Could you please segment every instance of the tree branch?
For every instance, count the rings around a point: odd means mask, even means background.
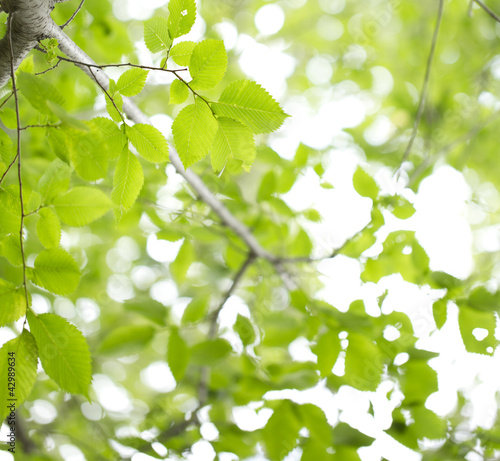
[[[428,56],[426,70],[416,116],[412,132],[401,162],[401,166],[407,159],[411,151],[422,118],[426,100],[433,60],[436,48],[439,31],[441,25],[444,7],[444,0],[439,0],[438,12],[435,29],[434,30],[430,51]],[[401,167],[397,170],[399,171]]]
[[[500,16],[499,16],[492,10],[487,6],[480,0],[472,0],[478,5],[494,19],[498,22],[500,22]]]

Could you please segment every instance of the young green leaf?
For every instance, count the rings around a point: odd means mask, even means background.
[[[216,338],[218,339],[202,341],[191,348],[192,362],[199,365],[213,365],[228,355],[229,355],[232,350],[231,346],[227,340],[220,338]]]
[[[312,352],[317,355],[318,359],[317,366],[322,378],[327,377],[332,373],[332,369],[338,358],[341,348],[340,340],[338,336],[338,332],[334,330],[325,333],[319,338],[316,345],[312,348]]]
[[[263,442],[268,456],[271,461],[282,461],[291,450],[296,447],[299,434],[302,424],[298,419],[294,409],[294,405],[287,400],[283,400],[275,410],[262,431]]]
[[[217,119],[218,125],[218,129],[210,152],[212,167],[215,173],[221,172],[229,159],[238,159],[243,161],[242,167],[248,171],[253,163],[256,156],[255,144],[252,133],[249,128],[237,121],[226,117],[220,117]]]
[[[185,280],[187,272],[195,257],[194,249],[192,243],[186,239],[180,249],[178,254],[176,258],[170,265],[170,270],[175,280],[179,283],[181,283]]]
[[[103,148],[103,140],[100,131],[91,131],[87,132],[74,132],[72,138],[72,146],[70,152],[70,157],[71,163],[80,177],[86,181],[95,181],[107,177],[108,161],[107,150]]]
[[[169,160],[168,149],[168,145],[166,140],[162,133],[151,125],[141,124],[134,124],[136,125],[126,127],[126,133],[133,146],[136,148],[138,153],[145,159],[154,163],[162,163]]]
[[[353,176],[353,185],[357,193],[364,197],[372,198],[372,200],[376,200],[380,191],[379,188],[374,179],[359,166]]]
[[[59,219],[55,212],[50,208],[42,208],[38,213],[39,219],[36,225],[36,231],[41,244],[46,248],[55,248],[59,246],[61,235],[61,227]]]
[[[14,157],[15,153],[13,149],[13,142],[11,138],[7,135],[3,129],[0,129],[0,160],[6,165],[10,164]]]
[[[171,372],[177,383],[183,378],[189,362],[190,354],[190,350],[181,336],[180,336],[177,328],[172,328],[168,341],[167,352],[167,361]]]
[[[345,364],[345,373],[344,378],[349,385],[359,390],[366,391],[375,391],[381,380],[381,376],[383,371],[383,354],[376,344],[367,337],[363,335],[355,333],[349,333],[349,343],[347,348]]]
[[[80,277],[80,270],[74,258],[62,248],[52,249],[42,251],[37,257],[34,262],[34,267],[28,273],[32,282],[37,285],[55,294],[62,295],[67,295],[75,291],[78,285]]]
[[[0,278],[0,326],[4,326],[9,323],[17,320],[26,314],[26,300],[24,291],[22,287],[17,287],[13,284]]]
[[[181,322],[181,325],[187,325],[185,324],[195,323],[203,319],[207,313],[209,297],[207,296],[198,296],[190,302],[184,311]]]
[[[111,160],[118,158],[123,149],[124,145],[128,142],[126,136],[123,130],[119,129],[115,122],[105,117],[95,117],[91,122],[95,130],[99,130],[103,138],[104,143],[108,146],[108,156]]]
[[[1,120],[7,128],[12,129],[16,129],[17,127],[17,118],[16,113],[13,109],[9,108],[5,108],[0,114],[0,118]]]
[[[60,316],[49,313],[36,316],[29,311],[28,316],[29,327],[37,343],[41,362],[45,372],[65,391],[72,393],[88,396],[88,390],[91,380],[91,361],[89,349],[85,339],[81,332],[73,325]]]
[[[186,41],[175,44],[171,49],[169,55],[177,65],[182,66],[188,66],[190,62],[191,56],[193,50],[196,45],[196,43],[192,41]]]
[[[190,83],[190,87],[196,90],[205,90],[213,88],[222,80],[227,68],[227,54],[222,40],[206,39],[196,45],[191,55],[189,67],[189,71],[192,78]]]
[[[86,225],[99,218],[112,208],[112,203],[108,196],[98,189],[80,186],[72,189],[68,192],[55,198],[53,201],[56,211],[60,219],[65,223],[71,226],[80,227]]]
[[[184,83],[179,80],[174,80],[171,84],[169,93],[170,97],[169,104],[180,104],[184,102],[188,97],[189,93],[189,89]]]
[[[1,243],[0,250],[1,248],[1,254],[14,266],[21,267],[23,264],[23,260],[20,243],[19,236],[15,234],[11,234],[4,239]]]
[[[30,74],[26,72],[19,72],[17,77],[20,90],[30,104],[37,110],[45,114],[50,114],[51,110],[47,107],[47,101],[51,101],[62,106],[64,103],[64,99],[57,89],[44,79],[41,77]]]
[[[114,211],[116,220],[119,221],[123,215],[133,206],[142,188],[144,181],[144,176],[142,168],[136,156],[127,148],[125,148],[119,158],[115,171],[113,182],[113,189],[111,198],[115,207]]]
[[[228,117],[239,121],[250,128],[255,133],[268,133],[277,130],[288,116],[283,111],[277,102],[270,96],[268,92],[255,82],[248,80],[240,80],[231,83],[225,88],[220,97],[218,102],[212,104],[212,108],[217,115]]]
[[[149,71],[144,69],[138,68],[132,68],[123,73],[119,78],[117,82],[117,91],[121,93],[123,96],[130,97],[135,96],[141,92],[145,84]]]
[[[38,352],[35,340],[30,332],[23,328],[21,335],[5,343],[0,350],[0,418],[2,422],[11,411],[10,405],[14,403],[16,408],[27,399],[36,381],[37,373]]]
[[[248,318],[238,314],[237,319],[235,323],[233,328],[240,338],[244,346],[252,345],[255,342],[256,336],[254,328],[251,322]]]
[[[42,197],[42,200],[49,203],[54,197],[67,191],[69,187],[71,171],[70,167],[65,163],[59,159],[55,159],[46,170],[38,182],[38,190]]]
[[[149,325],[126,325],[114,329],[108,334],[100,345],[99,350],[101,353],[119,355],[123,356],[138,352],[142,348],[151,341],[155,332],[155,328]]]
[[[187,106],[178,114],[173,123],[172,130],[175,144],[180,157],[185,168],[187,168],[205,157],[209,151],[217,131],[217,123],[207,104],[196,97],[195,103]]]
[[[144,39],[147,47],[153,54],[162,51],[167,51],[170,47],[172,43],[172,39],[169,33],[169,26],[166,18],[162,17],[154,17],[144,22]]]
[[[168,6],[169,12],[168,23],[168,27],[172,40],[188,33],[194,24],[196,17],[196,7],[195,0],[170,0]]]

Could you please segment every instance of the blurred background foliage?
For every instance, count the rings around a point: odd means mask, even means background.
[[[438,391],[438,374],[428,362],[439,354],[417,347],[415,317],[382,308],[388,292],[375,289],[370,309],[359,299],[342,311],[316,294],[331,281],[319,277],[316,262],[283,263],[293,285],[287,286],[269,261],[253,259],[218,320],[215,315],[249,253],[244,244],[188,189],[171,167],[144,164],[146,182],[137,203],[117,226],[111,213],[85,228],[64,228],[62,244],[76,258],[83,274],[78,290],[69,297],[54,297],[35,287],[31,291],[36,312],[56,312],[77,325],[88,339],[93,357],[94,382],[90,401],[62,393],[42,371],[29,400],[19,411],[19,460],[202,459],[339,460],[404,459],[388,435],[427,460],[496,459],[500,449],[500,436],[493,408],[485,427],[470,422],[470,396],[459,391],[452,411],[439,416],[425,406],[429,396]],[[227,169],[218,177],[211,172],[209,158],[192,167],[240,221],[246,224],[264,247],[279,257],[341,256],[359,262],[362,284],[377,284],[384,277],[398,272],[405,281],[439,291],[431,316],[423,319],[437,331],[447,322],[447,302],[460,307],[459,328],[467,353],[493,356],[498,341],[494,335],[498,310],[497,251],[475,251],[476,269],[464,279],[434,270],[423,247],[410,229],[385,230],[389,213],[404,220],[413,214],[412,198],[424,179],[443,164],[462,172],[472,189],[473,230],[498,225],[500,163],[497,152],[500,26],[480,8],[465,1],[446,1],[425,107],[415,143],[406,163],[400,165],[413,127],[437,15],[437,1],[347,0],[206,0],[198,3],[197,37],[224,38],[230,56],[225,83],[248,75],[267,88],[291,116],[277,134],[258,137],[258,156],[250,173]],[[163,2],[88,0],[66,31],[97,63],[150,63],[142,39],[144,18],[168,14]],[[304,177],[333,194],[337,186],[328,172],[335,168],[336,151],[349,152],[368,168],[354,176],[354,189],[373,203],[350,211],[367,219],[341,231],[316,208],[301,209],[283,197]],[[106,113],[100,89],[75,66],[64,62],[42,77],[60,96],[69,115],[86,120]],[[335,395],[350,385],[371,402],[363,414],[381,430],[363,430],[363,424],[346,424],[339,409],[325,415],[328,400],[317,406],[281,393],[279,399],[268,398],[270,391],[311,389],[318,385]],[[61,145],[45,128],[23,132],[23,180],[29,193],[55,156],[68,155],[80,145]],[[170,124],[180,108],[169,104],[168,79],[151,72],[146,88],[135,101],[171,141]],[[22,94],[21,115],[24,125],[46,122]],[[53,17],[59,25],[69,18],[79,3],[75,0],[56,5]],[[39,72],[49,67],[42,54],[34,51],[23,65]],[[19,285],[21,274],[0,257],[0,275]],[[381,188],[372,178],[382,171],[391,177],[401,165],[399,182]],[[271,27],[283,16],[283,26],[271,33],[258,23],[259,12],[266,8]],[[27,239],[28,261],[43,249],[36,239]],[[111,193],[113,160],[106,177],[95,186]],[[26,219],[28,235],[35,232],[36,217]],[[486,329],[487,339],[477,340],[474,328]],[[302,344],[309,354],[295,354],[292,345]],[[318,245],[317,229],[332,246]],[[385,411],[374,405],[382,392]],[[73,174],[72,185],[86,182]],[[223,84],[207,94],[215,98]],[[389,448],[365,449],[383,443]]]

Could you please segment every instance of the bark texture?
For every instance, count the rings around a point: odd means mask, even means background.
[[[36,45],[38,40],[48,38],[53,22],[50,15],[56,0],[1,0],[1,8],[10,15],[9,26],[6,35],[0,42],[0,87],[6,84],[10,77],[10,65],[11,51],[9,38],[11,37],[12,41],[13,57],[14,69],[17,69],[32,48]]]

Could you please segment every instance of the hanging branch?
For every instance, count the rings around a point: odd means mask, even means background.
[[[412,132],[401,162],[398,173],[401,169],[402,164],[406,161],[410,154],[422,118],[426,100],[430,78],[433,60],[435,53],[439,31],[441,25],[444,7],[444,0],[439,0],[438,12],[436,24],[433,35],[430,52],[428,56],[425,75],[420,97],[416,116]]]
[[[25,214],[24,213],[24,203],[22,177],[21,158],[21,127],[19,106],[18,91],[16,83],[14,65],[14,56],[11,33],[12,29],[12,21],[15,14],[11,13],[8,19],[8,37],[11,56],[10,63],[12,84],[15,103],[15,108],[17,127],[16,126],[17,142],[17,151],[15,159],[17,158],[17,163],[19,190],[20,206],[21,210],[20,219],[20,229],[19,233],[20,243],[20,250],[22,258],[23,276],[23,285],[27,309],[29,306],[29,298],[27,286],[26,267],[26,261],[24,245],[24,234],[23,236]]]
[[[492,10],[487,6],[480,0],[471,0],[474,2],[478,5],[494,19],[498,22],[500,22],[500,16],[499,16]]]

